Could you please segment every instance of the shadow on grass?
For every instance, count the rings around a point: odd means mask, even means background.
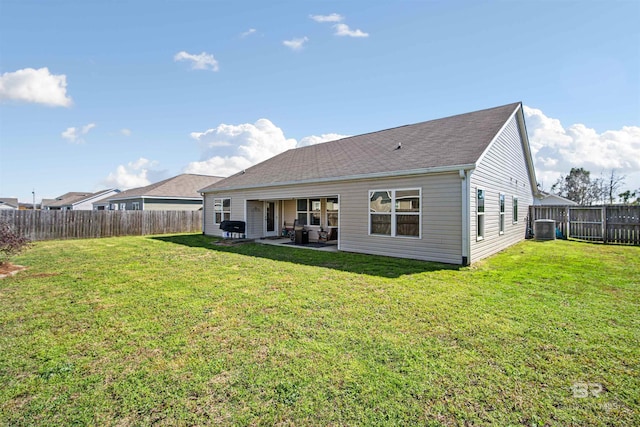
[[[273,260],[334,269],[353,273],[392,278],[426,272],[445,270],[459,270],[461,266],[440,263],[380,256],[342,252],[326,252],[254,243],[246,243],[228,246],[215,244],[222,240],[209,236],[199,235],[181,235],[159,236],[151,237],[155,240],[192,247],[198,247],[220,252],[230,253]]]

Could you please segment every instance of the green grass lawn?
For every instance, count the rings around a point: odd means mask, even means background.
[[[524,242],[470,268],[355,254],[331,253],[249,244],[228,247],[213,245],[214,239],[199,234],[163,237],[130,237],[89,240],[40,242],[14,261],[29,268],[15,276],[0,280],[0,425],[94,425],[98,426],[169,425],[500,425],[553,426],[640,425],[640,248],[579,243],[570,241]]]

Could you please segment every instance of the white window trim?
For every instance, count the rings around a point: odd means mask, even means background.
[[[477,187],[476,192],[476,240],[479,241],[484,240],[486,230],[485,226],[486,198],[486,191],[482,188]],[[483,194],[483,203],[484,211],[480,213],[478,209],[479,207],[479,199],[478,195],[481,190]],[[482,228],[482,234],[480,234],[480,228]],[[482,223],[482,227],[480,227],[481,221]]]
[[[518,197],[514,196],[512,198],[512,223],[514,224],[518,224],[518,208],[519,210],[518,201]]]
[[[336,197],[328,197],[326,198],[325,199],[325,209],[324,222],[323,226],[326,228],[331,227],[337,227],[337,225],[331,226],[329,224],[329,214],[335,214],[337,217],[339,213],[339,204],[338,200],[340,200]],[[330,199],[335,199],[338,204],[338,209],[336,210],[329,210],[328,207],[328,200]]]
[[[407,239],[422,239],[422,218],[423,206],[422,191],[420,187],[416,188],[379,189],[368,190],[367,207],[368,217],[368,235],[379,237]],[[418,196],[420,203],[419,213],[407,212],[400,212],[399,215],[413,215],[418,216],[418,220],[419,232],[418,236],[397,235],[396,206],[396,191],[418,191]],[[374,192],[387,192],[391,193],[391,212],[387,213],[391,216],[391,235],[381,234],[376,234],[371,232],[371,216],[372,212],[370,207],[371,197]],[[377,214],[387,214],[382,212]]]
[[[506,201],[506,197],[504,193],[499,193],[499,197],[498,201],[499,207],[499,235],[504,235],[505,233],[505,221]]]
[[[306,214],[306,222],[304,225],[308,227],[318,227],[322,226],[322,198],[318,197],[314,197],[310,198],[296,198],[296,218],[298,218],[300,214]],[[306,200],[307,210],[305,211],[298,210],[298,200]],[[311,224],[312,214],[316,213],[320,215],[319,219],[320,223],[318,224]],[[320,201],[320,210],[313,210],[311,201]]]
[[[221,222],[216,222],[216,214],[221,212],[221,220],[224,221],[224,214],[227,212],[230,220],[231,206],[231,198],[213,198],[213,222],[217,225],[221,224]],[[224,201],[229,199],[229,206],[228,210],[224,210]],[[219,205],[220,209],[216,209]]]

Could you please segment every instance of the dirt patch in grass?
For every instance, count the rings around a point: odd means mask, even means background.
[[[14,275],[21,271],[26,269],[28,267],[13,264],[11,263],[0,263],[0,279],[13,275]]]

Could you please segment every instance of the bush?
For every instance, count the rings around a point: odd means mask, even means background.
[[[30,240],[16,233],[9,223],[5,221],[0,221],[0,264],[7,263],[11,257],[20,253],[30,245]]]

